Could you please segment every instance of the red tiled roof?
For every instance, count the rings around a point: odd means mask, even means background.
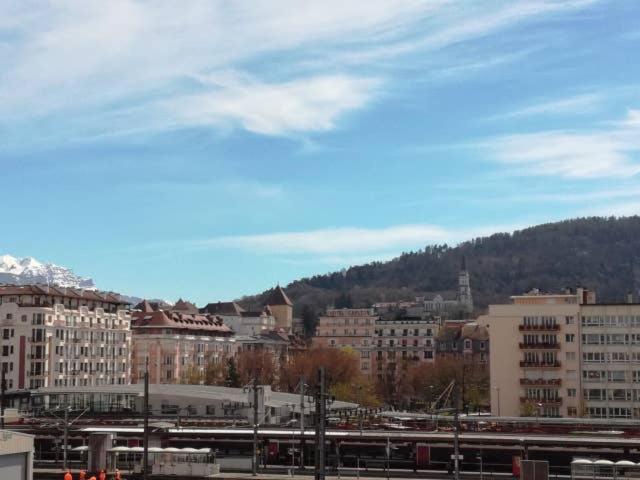
[[[208,332],[219,334],[232,334],[233,332],[229,326],[224,324],[221,317],[207,314],[188,314],[175,311],[164,311],[163,310],[148,312],[137,311],[132,312],[132,330],[150,327],[155,327]]]

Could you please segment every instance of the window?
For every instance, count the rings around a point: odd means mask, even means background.
[[[433,352],[431,351],[425,351],[424,354],[424,358],[427,359],[433,359]]]
[[[566,360],[576,360],[576,352],[566,352]]]
[[[565,318],[565,322],[567,325],[574,324],[575,322],[575,318],[572,316],[566,316]]]
[[[576,397],[576,389],[574,388],[568,388],[567,391],[567,396],[570,397]]]
[[[486,341],[480,341],[479,344],[479,349],[481,350],[485,350],[486,347],[485,342]]]
[[[4,357],[9,356],[9,346],[6,345],[2,347],[2,356]]]
[[[12,318],[12,314],[11,313],[7,313],[6,315],[6,319],[9,320],[13,319]]]
[[[571,417],[576,417],[577,415],[577,407],[567,407],[567,415]]]
[[[573,343],[575,340],[575,334],[565,334],[565,341],[568,343]]]
[[[465,339],[464,342],[464,349],[468,350],[472,348],[472,343],[470,339]]]

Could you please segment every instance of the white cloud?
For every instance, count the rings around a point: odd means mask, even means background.
[[[360,108],[368,102],[378,84],[377,80],[340,75],[311,77],[279,84],[267,84],[256,81],[246,81],[242,83],[227,84],[223,87],[206,93],[176,98],[159,105],[160,110],[164,111],[183,125],[215,125],[225,121],[230,121],[239,124],[248,131],[268,135],[279,135],[292,132],[315,131],[324,131],[334,128],[338,117],[349,111]]]
[[[624,120],[595,131],[585,132],[561,131],[550,131],[527,134],[511,135],[499,137],[483,144],[493,158],[497,161],[523,174],[542,176],[556,176],[570,178],[630,177],[640,173],[640,163],[634,158],[640,151],[640,111],[630,110]]]
[[[5,139],[18,143],[28,133],[31,144],[39,138],[91,137],[197,125],[224,127],[230,125],[268,136],[334,129],[343,115],[366,106],[380,91],[381,75],[354,69],[354,61],[372,68],[380,54],[387,57],[420,50],[436,49],[485,35],[535,16],[588,5],[590,1],[556,2],[540,1],[468,5],[442,0],[396,0],[391,8],[387,0],[329,0],[302,2],[291,0],[257,0],[231,3],[220,0],[192,0],[188,2],[131,0],[89,1],[56,0],[44,3],[24,0],[0,2],[0,37],[7,39],[0,49],[0,127],[4,127]],[[230,80],[208,86],[202,79],[224,76],[227,71],[245,72]],[[329,59],[316,68],[310,67],[315,59]]]

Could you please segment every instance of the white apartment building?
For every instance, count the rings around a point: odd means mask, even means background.
[[[433,363],[435,359],[435,338],[438,334],[441,325],[433,320],[411,317],[402,317],[397,319],[376,319],[374,334],[372,341],[374,372],[379,381],[390,375],[394,378],[399,372],[399,368],[416,362],[427,363]]]
[[[512,305],[490,305],[488,315],[479,318],[479,322],[488,327],[491,346],[490,357],[491,397],[492,414],[506,416],[558,416],[598,418],[640,418],[640,304],[630,302],[617,304],[597,304],[594,293],[580,288],[573,292],[552,294],[533,291],[527,294],[512,297]]]
[[[119,296],[111,293],[37,285],[13,286],[15,285],[0,286],[0,350],[2,367],[5,371],[8,390],[32,389],[55,386],[93,386],[130,384],[130,351],[131,347],[130,316]]]

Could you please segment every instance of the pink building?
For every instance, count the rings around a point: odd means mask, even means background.
[[[202,374],[210,362],[218,363],[235,354],[235,342],[233,330],[225,324],[220,316],[200,313],[195,305],[180,299],[173,308],[165,310],[154,308],[146,301],[138,305],[132,313],[133,350],[132,355],[132,383],[141,382],[145,371],[147,358],[149,367],[149,381],[154,384],[177,383],[189,372],[191,367]]]

